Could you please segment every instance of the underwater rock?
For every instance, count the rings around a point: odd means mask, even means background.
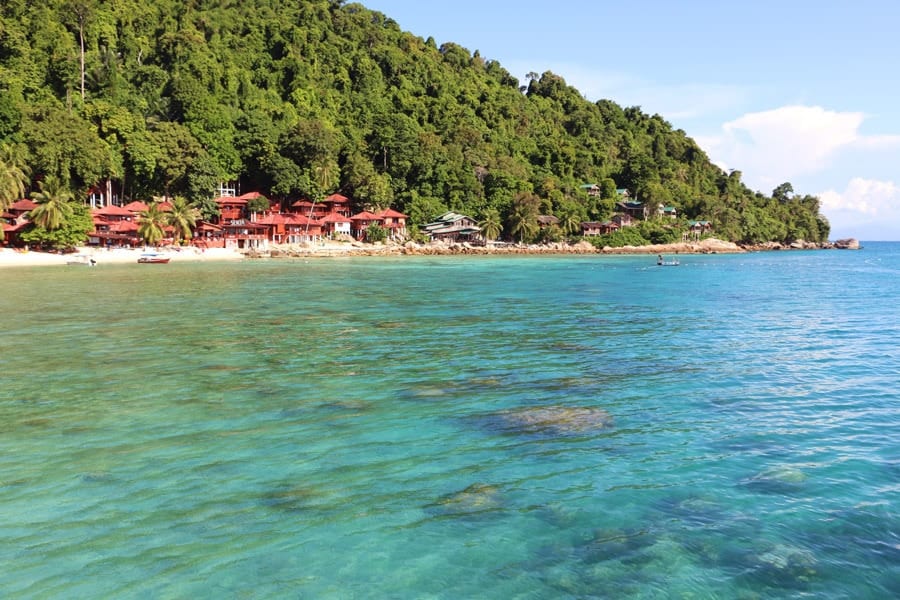
[[[428,507],[440,515],[467,515],[502,509],[502,500],[499,488],[493,485],[475,483],[460,491],[443,496],[435,503]]]
[[[758,581],[767,585],[778,588],[793,587],[801,587],[809,584],[816,575],[817,560],[812,552],[806,549],[783,544],[779,544],[755,557],[756,564],[751,572],[751,576]]]
[[[803,486],[807,478],[803,472],[796,468],[785,466],[779,466],[759,473],[745,480],[743,484],[752,489],[764,493],[790,493],[799,491]]]
[[[307,487],[296,487],[284,487],[273,490],[266,493],[262,496],[262,503],[267,506],[290,512],[298,511],[310,508],[311,505],[316,496],[315,491]]]
[[[645,530],[626,529],[622,530],[616,529],[603,529],[595,532],[591,540],[581,548],[578,554],[583,562],[590,564],[611,560],[626,562],[634,561],[641,552],[655,543],[655,538]]]
[[[538,406],[504,411],[496,415],[502,429],[528,433],[546,433],[554,435],[567,435],[588,433],[609,428],[612,424],[612,417],[604,410],[596,408],[557,406]]]

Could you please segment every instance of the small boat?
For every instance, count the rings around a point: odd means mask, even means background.
[[[661,255],[658,257],[657,264],[659,266],[679,266],[680,262],[676,259],[672,260],[665,260]]]
[[[155,253],[143,253],[139,258],[137,262],[141,264],[165,264],[170,261],[170,257],[161,254]]]
[[[67,266],[68,265],[94,266],[98,263],[93,257],[86,255],[77,255],[66,261]]]

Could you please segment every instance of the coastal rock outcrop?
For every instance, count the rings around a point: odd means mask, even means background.
[[[833,244],[834,247],[840,249],[860,249],[860,245],[858,240],[854,238],[846,238],[835,241]]]

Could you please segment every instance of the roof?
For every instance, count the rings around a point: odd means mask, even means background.
[[[121,207],[133,212],[139,212],[148,210],[149,206],[145,202],[141,201],[133,201]]]
[[[102,216],[124,216],[131,217],[135,214],[130,210],[124,207],[115,205],[109,205],[102,208],[96,210],[95,213]]]
[[[378,220],[379,218],[378,216],[368,211],[363,211],[357,214],[350,217],[351,220]]]
[[[221,196],[213,200],[218,204],[246,204],[248,199],[242,198],[225,196]]]
[[[396,218],[407,218],[407,215],[401,213],[391,208],[389,208],[376,213],[376,216],[383,218],[385,217]]]
[[[330,195],[324,199],[325,201],[343,203],[349,201],[349,198],[338,193],[335,193]]]
[[[423,226],[424,229],[429,230],[435,228],[443,227],[461,220],[466,219],[474,221],[471,217],[450,211],[439,216],[435,222],[429,223]]]
[[[265,198],[262,194],[257,191],[249,192],[236,197],[236,199],[243,200],[250,200],[262,197]]]
[[[440,228],[434,228],[428,232],[433,235],[440,234],[445,234],[456,233],[465,234],[476,233],[482,230],[479,227],[459,225],[450,225]]]
[[[557,217],[551,215],[538,215],[537,219],[538,223],[546,225],[558,224],[559,220]]]
[[[335,212],[333,212],[326,215],[320,219],[320,222],[325,223],[350,223],[352,219]]]
[[[29,211],[37,207],[36,203],[28,199],[21,199],[10,205],[10,210]]]

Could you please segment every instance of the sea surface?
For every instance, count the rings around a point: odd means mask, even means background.
[[[754,598],[879,599],[900,597],[900,243],[865,243],[861,251],[807,251],[681,256],[679,267],[657,267],[653,256],[398,257],[21,268],[0,271],[0,598],[523,598]]]

